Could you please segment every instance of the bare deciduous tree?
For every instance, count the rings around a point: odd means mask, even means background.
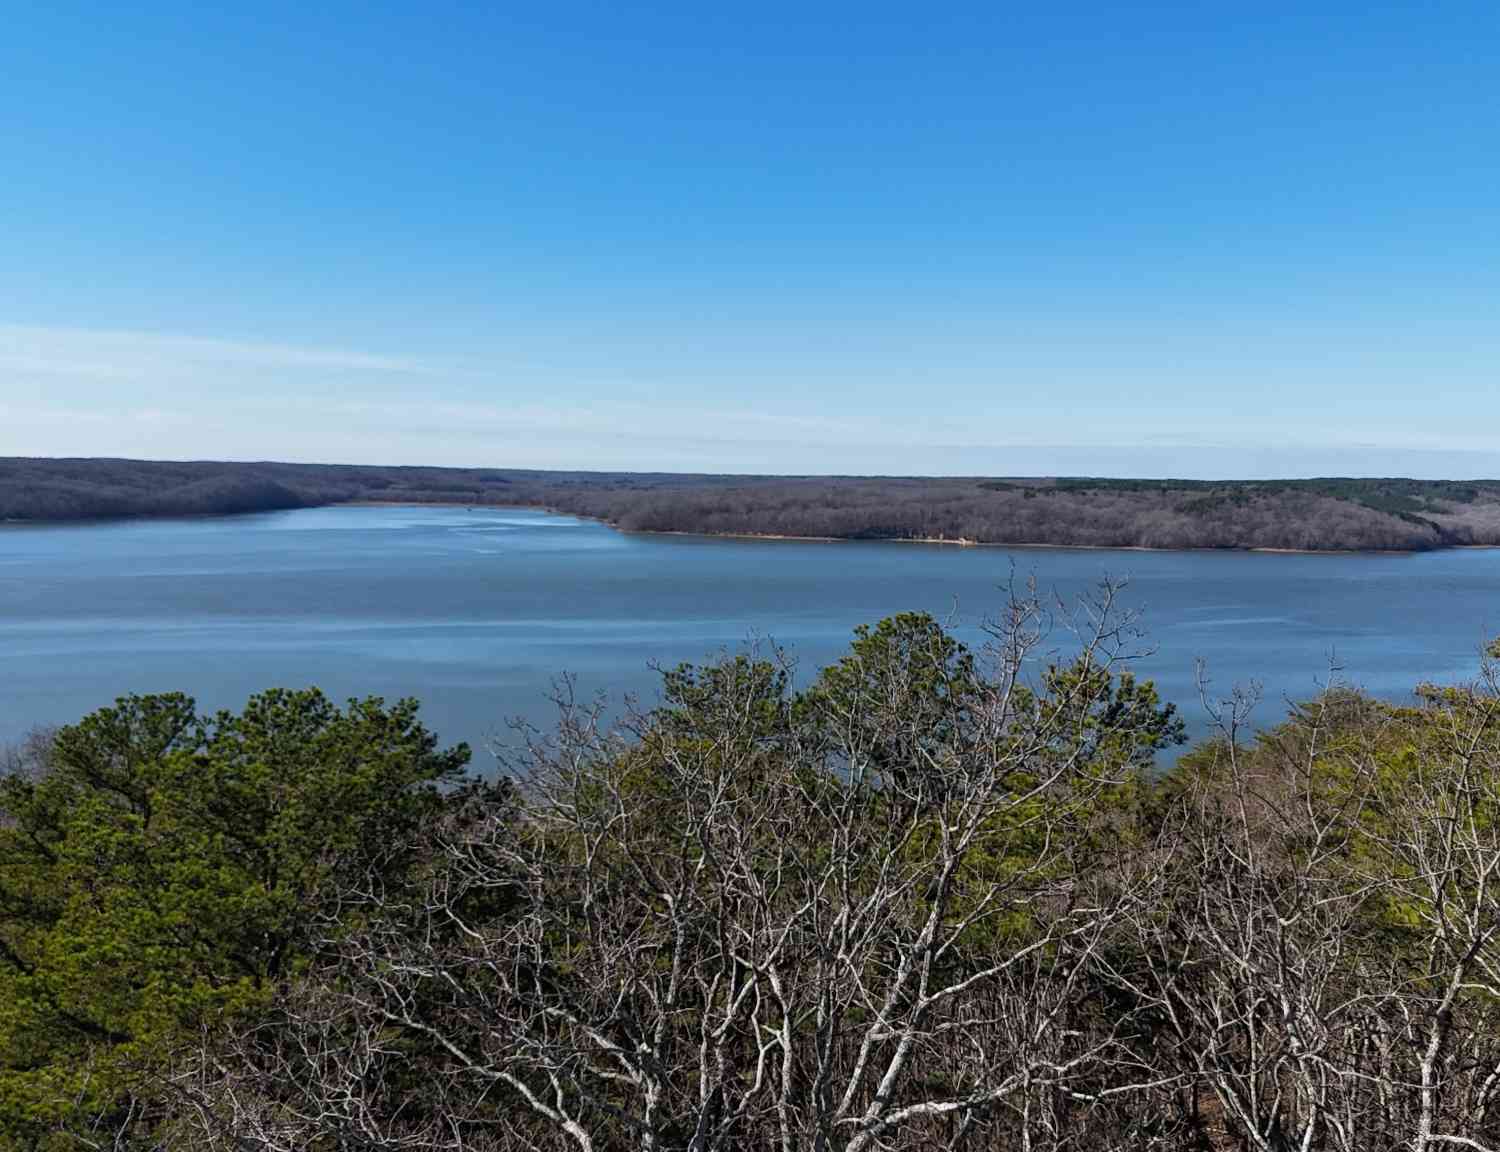
[[[1012,1140],[1029,1149],[1069,1147],[1089,1120],[1111,1115],[1123,1148],[1136,1137],[1114,1105],[1152,1072],[1131,1053],[1132,1018],[1099,1001],[1090,978],[1095,957],[1140,897],[1141,885],[1096,864],[1118,829],[1112,802],[1177,726],[1148,689],[1115,674],[1120,636],[1105,603],[1076,660],[1025,680],[1045,635],[1036,601],[1016,602],[980,663],[925,617],[902,617],[869,634],[807,693],[791,696],[782,664],[745,656],[667,674],[665,707],[634,719],[626,736],[602,730],[597,711],[565,702],[557,737],[532,745],[519,774],[520,808],[503,791],[477,797],[445,826],[425,874],[408,892],[348,891],[338,919],[361,927],[331,936],[325,965],[302,980],[268,1033],[244,1033],[229,1053],[206,1054],[176,1081],[204,1134],[268,1149],[350,1137],[362,1147],[483,1147],[509,1126],[526,1147],[719,1149],[765,1143],[791,1149],[961,1148]],[[401,1097],[403,1060],[427,1069]]]

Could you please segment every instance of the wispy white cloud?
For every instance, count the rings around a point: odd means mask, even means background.
[[[173,426],[185,428],[194,426],[200,420],[197,415],[189,411],[144,407],[140,408],[118,407],[54,407],[0,403],[0,423],[13,427],[34,427],[65,428],[79,424],[109,425],[123,423],[160,427]]]
[[[135,455],[168,458],[218,458],[727,471],[1177,475],[1284,475],[1334,472],[1469,476],[1500,473],[1500,460],[1483,428],[1436,437],[1415,428],[1398,444],[1352,418],[1317,441],[1280,434],[1209,443],[1169,426],[1131,437],[1129,427],[1076,419],[1072,438],[1021,406],[1002,415],[958,412],[931,396],[914,395],[897,418],[890,407],[820,404],[815,388],[768,387],[766,407],[747,405],[745,387],[718,405],[711,380],[693,394],[638,379],[571,378],[559,367],[144,332],[0,325],[0,455]]]
[[[232,410],[260,419],[326,417],[465,438],[522,430],[593,431],[614,436],[732,437],[755,441],[836,441],[850,444],[913,438],[942,443],[969,431],[964,423],[918,412],[894,430],[889,421],[864,418],[857,412],[822,414],[804,393],[794,408],[786,402],[763,409],[746,406],[742,396],[723,406],[712,403],[713,381],[705,381],[697,403],[663,402],[654,382],[636,379],[570,378],[555,365],[500,364],[472,358],[408,355],[152,332],[0,324],[0,401],[73,411],[187,410],[213,420]]]
[[[309,402],[306,408],[342,418],[386,422],[411,429],[447,432],[468,437],[512,430],[590,431],[659,439],[666,436],[784,442],[884,443],[914,439],[935,443],[948,442],[965,431],[961,426],[931,422],[917,429],[910,424],[898,429],[886,422],[822,418],[784,412],[631,402],[580,404],[411,402],[350,400],[325,404]]]
[[[239,340],[218,339],[150,332],[14,325],[0,325],[0,381],[19,374],[104,380],[155,379],[165,374],[175,377],[215,367],[362,372],[421,377],[440,376],[444,368],[419,358],[389,356],[358,351]]]

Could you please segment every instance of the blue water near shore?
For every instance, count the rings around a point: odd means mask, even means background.
[[[1467,550],[1408,555],[1327,555],[968,548],[892,543],[831,543],[627,535],[598,524],[539,512],[438,507],[337,507],[231,518],[0,528],[0,742],[16,739],[35,726],[66,723],[126,692],[186,690],[206,708],[233,707],[264,687],[318,685],[332,695],[419,696],[428,720],[446,740],[510,741],[509,717],[547,724],[551,684],[567,672],[582,693],[655,695],[653,665],[699,660],[757,639],[788,647],[804,674],[838,656],[855,625],[916,608],[951,619],[967,640],[983,640],[979,625],[1002,610],[1010,587],[1033,581],[1044,596],[1074,604],[1105,579],[1128,581],[1119,599],[1145,631],[1139,665],[1203,732],[1197,669],[1202,662],[1214,697],[1256,682],[1265,698],[1255,718],[1267,725],[1283,713],[1285,700],[1315,693],[1336,663],[1342,680],[1388,697],[1403,697],[1417,680],[1470,679],[1485,641],[1500,633],[1500,551]],[[1059,628],[1049,643],[1064,652],[1073,641]]]

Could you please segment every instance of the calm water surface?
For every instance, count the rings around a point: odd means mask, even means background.
[[[900,544],[812,543],[623,535],[600,525],[531,511],[343,506],[237,518],[46,527],[0,526],[0,740],[12,740],[35,725],[67,722],[125,692],[187,690],[205,707],[238,706],[248,694],[271,685],[317,685],[333,695],[418,696],[429,722],[446,738],[486,746],[514,715],[545,722],[549,684],[560,672],[574,673],[582,690],[653,694],[652,664],[696,660],[760,636],[788,646],[806,671],[836,657],[856,624],[912,608],[952,617],[969,636],[1004,604],[1004,586],[1031,578],[1047,593],[1073,600],[1107,577],[1129,580],[1122,599],[1139,612],[1152,653],[1140,665],[1202,727],[1194,665],[1203,660],[1217,693],[1254,680],[1263,686],[1262,723],[1276,719],[1283,698],[1313,693],[1335,660],[1345,680],[1386,696],[1403,696],[1417,679],[1466,679],[1486,638],[1500,633],[1500,551],[1453,551],[1410,556],[1317,556],[952,548]]]

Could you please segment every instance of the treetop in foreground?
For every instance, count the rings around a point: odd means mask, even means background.
[[[46,1128],[82,1111],[109,1112],[147,1070],[169,1057],[189,1035],[256,1015],[278,986],[305,964],[337,912],[337,886],[372,869],[395,876],[409,864],[409,845],[442,806],[441,787],[458,782],[469,755],[463,746],[444,752],[418,720],[415,702],[352,701],[342,710],[319,693],[275,690],[252,698],[242,712],[201,717],[186,695],[129,696],[60,731],[0,781],[0,1115],[8,1132]]]
[[[1256,734],[1239,699],[1218,709],[1219,734],[1162,767],[1184,732],[1174,709],[1130,673],[1130,633],[1111,625],[1107,593],[1076,632],[1055,625],[1035,600],[1015,603],[976,650],[929,617],[907,613],[858,630],[845,656],[799,685],[780,653],[755,650],[666,671],[657,705],[615,721],[564,696],[557,727],[510,753],[500,779],[464,779],[465,749],[441,752],[408,703],[334,706],[315,692],[263,694],[238,713],[201,719],[183,696],[130,698],[63,731],[17,763],[0,792],[0,983],[0,1146],[183,1149],[677,1150],[1100,1149],[1388,1152],[1500,1146],[1500,695],[1492,669],[1471,685],[1425,687],[1402,705],[1332,690]]]

